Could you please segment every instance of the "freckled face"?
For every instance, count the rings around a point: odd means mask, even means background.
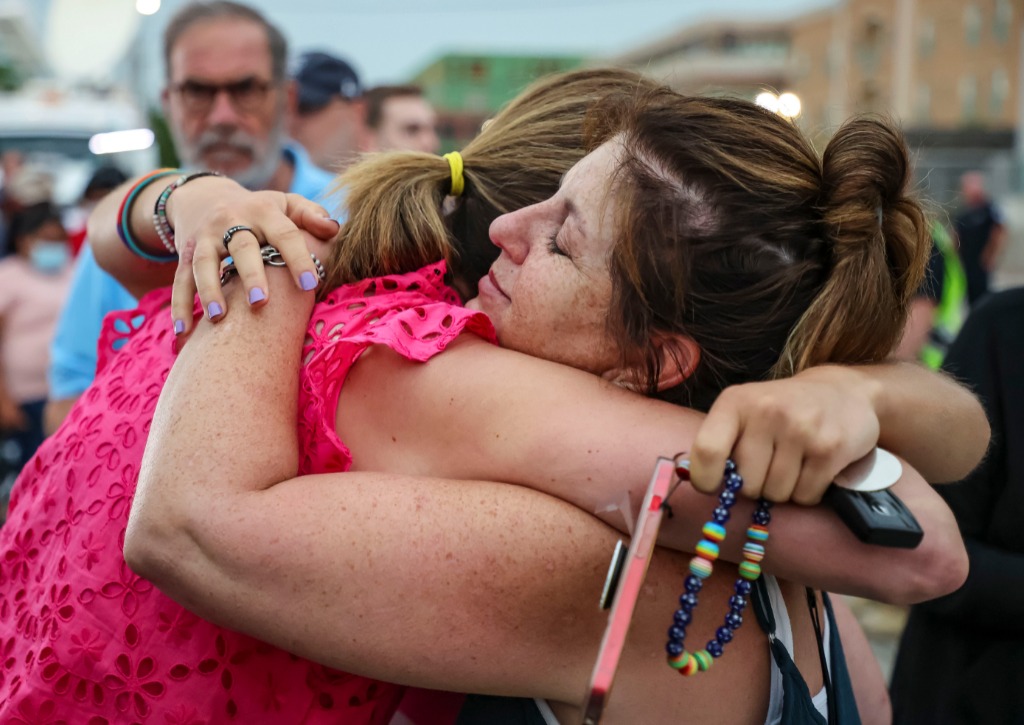
[[[613,139],[582,159],[566,175],[558,192],[549,200],[500,217],[491,224],[490,237],[501,250],[488,275],[480,280],[478,296],[467,305],[486,313],[493,322],[501,346],[599,374],[612,370],[619,362],[618,350],[607,330],[612,287],[608,263],[613,246],[612,216],[615,210],[607,192],[622,152],[621,142]]]

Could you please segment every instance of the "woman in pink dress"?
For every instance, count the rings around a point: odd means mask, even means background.
[[[132,573],[121,556],[127,516],[155,406],[174,358],[173,333],[160,309],[167,292],[144,299],[141,309],[149,318],[136,330],[131,325],[134,314],[121,316],[106,331],[96,383],[54,438],[48,441],[18,485],[11,528],[3,530],[3,587],[0,602],[5,667],[0,685],[0,712],[13,721],[102,721],[387,722],[403,688],[330,670],[196,617]],[[413,359],[428,357],[466,328],[487,337],[489,325],[480,313],[450,307],[444,315],[419,317],[415,297],[433,305],[454,302],[451,291],[439,283],[441,267],[426,268],[408,278],[381,281],[381,298],[366,294],[371,283],[330,292],[322,310],[345,308],[341,317],[332,311],[330,326],[314,320],[309,328],[310,377],[301,394],[308,470],[341,470],[345,463],[339,442],[316,437],[333,415],[329,400],[341,360],[331,353],[328,366],[314,365],[317,350],[331,348],[336,324],[353,323],[345,335],[375,334],[366,313],[378,303],[398,336],[420,330],[404,343]],[[654,453],[692,438],[699,416],[608,389],[603,394],[645,418],[655,437],[637,456],[637,468],[647,468]],[[796,533],[779,529],[778,567],[818,569],[817,582],[847,579],[871,587],[865,570],[834,574],[803,556],[787,557],[801,547]],[[907,496],[934,537],[935,549],[954,570],[960,554],[943,539],[949,528],[940,509],[930,510],[929,492],[907,480],[917,494]],[[190,204],[204,205],[214,189],[234,188],[224,180],[206,178],[181,187],[168,211],[180,235],[187,226]],[[479,144],[485,149],[525,115],[534,104],[522,102],[499,116]],[[779,512],[779,520],[804,518],[827,538],[835,534],[827,517],[801,511]],[[262,349],[263,363],[298,357],[299,344]],[[139,238],[154,241],[144,198],[132,225]],[[519,165],[527,163],[530,149],[543,156],[545,139],[535,132],[536,147],[520,146]],[[536,101],[566,97],[565,85],[542,88]],[[186,456],[173,464],[182,474],[207,464]],[[311,593],[296,587],[289,597],[293,607],[306,606]],[[294,402],[295,382],[280,379],[277,393]],[[595,96],[592,87],[576,101],[576,119]],[[519,581],[517,572],[493,572],[509,578],[489,586],[501,588]],[[417,669],[433,685],[434,669],[424,661]],[[112,354],[116,337],[130,337],[120,354]],[[858,561],[865,569],[875,557],[870,552]],[[556,504],[550,522],[566,512]],[[476,616],[484,616],[488,608],[471,608]],[[553,137],[564,144],[564,128]],[[297,458],[281,457],[288,468]],[[924,560],[919,551],[906,560]],[[192,425],[183,419],[170,428]],[[313,209],[303,205],[297,217]],[[275,197],[277,203],[297,201]]]

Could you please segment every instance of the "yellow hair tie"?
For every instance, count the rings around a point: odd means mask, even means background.
[[[443,158],[445,158],[450,166],[451,176],[451,180],[450,195],[457,197],[461,195],[464,189],[464,183],[463,170],[464,164],[463,159],[460,153],[456,151],[444,154]]]

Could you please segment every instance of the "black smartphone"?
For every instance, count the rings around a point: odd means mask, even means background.
[[[923,538],[923,531],[911,512],[899,498],[889,490],[867,491],[855,491],[842,488],[833,484],[826,491],[823,501],[835,510],[840,518],[863,543],[896,548],[916,548]]]

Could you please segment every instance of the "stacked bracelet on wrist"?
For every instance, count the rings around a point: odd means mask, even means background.
[[[188,174],[183,174],[165,188],[155,202],[153,218],[154,227],[159,238],[166,250],[176,258],[178,253],[174,240],[174,230],[167,218],[166,207],[172,193],[185,184],[195,179],[208,176],[220,176],[220,174],[210,171],[201,171]]]
[[[164,168],[155,171],[140,178],[127,192],[118,211],[116,229],[118,236],[127,248],[134,254],[149,261],[162,262],[177,260],[177,254],[165,255],[158,255],[145,251],[131,233],[130,222],[132,208],[140,192],[152,183],[161,178],[175,174],[180,173],[177,169]]]

